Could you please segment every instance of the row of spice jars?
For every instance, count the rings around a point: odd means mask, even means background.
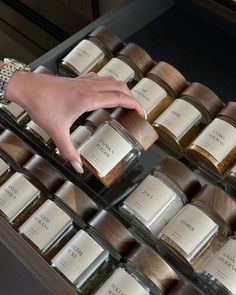
[[[26,233],[28,229],[30,233],[32,236],[32,229],[34,233],[40,232],[42,225],[42,223],[47,221],[50,222],[51,219],[53,219],[52,217],[59,215],[62,216],[63,214],[65,218],[60,218],[60,222],[56,221],[56,229],[52,230],[51,235],[47,235],[44,239],[42,237],[38,238],[34,236],[32,239],[40,244],[39,250],[47,253],[48,247],[50,248],[50,245],[54,244],[53,243],[52,241],[57,241],[58,243],[58,238],[61,237],[61,238],[65,238],[62,233],[66,234],[66,241],[72,236],[68,234],[68,230],[71,235],[72,226],[71,228],[72,218],[70,217],[60,209],[60,206],[56,205],[56,204],[49,200],[47,200],[32,216],[30,219],[30,224],[27,225],[27,221],[25,227],[22,229],[26,228]],[[18,205],[18,211],[20,208],[20,210],[26,205],[22,203],[29,197],[32,201],[31,197],[37,196],[37,200],[38,198],[37,192],[33,191],[32,180],[34,177],[34,175],[32,179],[32,174],[36,173],[36,175],[37,179],[40,179],[40,174],[42,177],[42,171],[45,171],[45,165],[44,163],[43,167],[41,161],[38,156],[35,156],[33,162],[31,159],[30,163],[32,164],[25,165],[29,168],[32,167],[35,169],[29,169],[30,173],[27,174],[31,176],[27,179],[27,177],[24,181],[23,178],[19,173],[15,173],[9,180],[11,181],[4,186],[3,187],[3,191],[7,191],[10,192],[9,188],[12,190],[10,191],[16,194],[11,194],[11,196],[14,196],[14,201],[16,198],[16,202],[13,205],[12,210],[14,211],[17,207]],[[24,211],[20,211],[15,215],[17,216],[19,212],[21,214],[21,218],[16,219],[12,219],[14,220],[13,224],[18,227],[25,219],[27,217],[35,211],[38,206],[43,203],[38,202],[37,207],[33,206],[29,206],[29,208],[25,212],[27,214],[22,214]],[[70,205],[75,208],[74,211],[78,210],[78,200],[75,196],[71,198],[67,193],[64,201],[63,199],[63,202],[68,199]],[[19,195],[17,196],[18,191],[20,187],[21,189],[21,193],[24,192],[26,187],[28,187],[28,190],[29,194],[27,195],[26,193],[26,199],[23,199],[21,203],[18,203],[17,202],[17,198],[19,202]],[[86,198],[83,197],[81,202],[79,204],[83,204],[85,199],[90,204],[89,206],[89,210],[94,210],[94,212],[96,212],[94,204],[92,203],[90,199],[86,197]],[[62,188],[61,190],[63,196],[63,192],[67,191],[67,189],[74,191],[75,187],[70,187],[74,185],[68,183],[63,186],[68,188],[66,189]],[[184,174],[181,174],[181,169],[182,167],[178,169],[178,166],[176,166],[176,163],[169,163],[173,167],[177,167],[178,172],[173,172],[173,175],[180,174],[184,176]],[[195,185],[195,190],[199,185],[196,181],[192,175],[192,182],[194,183],[192,188],[192,190]],[[9,200],[9,194],[5,194],[5,197],[7,197],[8,201],[7,205],[8,209],[11,207]],[[169,171],[168,170],[167,166],[168,162],[169,159],[165,159],[166,164],[164,165],[159,165],[165,167],[166,171]],[[190,185],[186,183],[186,191],[190,190]],[[189,178],[188,174],[186,174],[190,171],[185,170],[186,175],[185,179]],[[45,231],[49,230],[46,223],[46,229],[44,228]],[[44,197],[39,200],[44,201],[46,201]],[[40,162],[41,164],[41,165],[34,164],[36,161],[36,163]],[[60,196],[60,189],[59,192],[55,194],[59,196]],[[228,206],[232,208],[232,203]],[[30,180],[31,186],[27,181]],[[57,247],[57,252],[60,248],[61,247]],[[61,233],[58,233],[58,228],[60,228],[59,232]],[[178,162],[177,161],[172,159],[172,161]],[[168,178],[168,174],[169,173],[165,172],[167,174],[167,178]],[[93,204],[91,209],[90,205]],[[34,181],[34,187],[35,185],[35,179]],[[80,208],[79,210],[85,210]],[[44,183],[45,181],[45,176],[44,178]],[[3,194],[3,199],[4,197],[4,192]],[[24,229],[23,231],[23,236],[24,234]],[[83,207],[84,206],[79,206],[79,207]],[[3,216],[6,217],[6,214]],[[181,185],[184,186],[184,184]],[[31,210],[29,210],[30,207]],[[47,212],[47,214],[44,213]],[[39,222],[40,225],[38,225]],[[81,196],[81,191],[80,194]]]
[[[150,122],[158,115],[165,110],[154,122],[153,124],[162,140],[176,151],[184,152],[189,143],[196,137],[206,124],[210,122],[223,105],[219,99],[210,89],[199,83],[193,83],[185,90],[180,94],[180,98],[175,100],[166,110],[165,109],[178,95],[187,85],[187,83],[183,76],[174,68],[171,65],[161,62],[149,71],[147,77],[142,79],[132,90],[133,94],[143,105],[147,114],[147,117]],[[218,146],[214,147],[213,156],[209,151],[212,147],[212,142],[208,143],[214,136],[208,137],[208,142],[204,136],[197,145],[195,142],[187,149],[187,155],[198,162],[205,163],[221,174],[227,170],[235,162],[235,153],[234,148],[229,155],[227,152],[234,144],[234,136],[230,137],[231,141],[223,134],[226,148],[224,155],[220,154]],[[25,128],[31,132],[48,146],[53,145],[51,140],[47,133],[36,125],[33,121],[30,121]],[[232,116],[234,105],[232,102],[218,115],[224,119],[218,122],[217,128],[225,129],[218,131],[220,137],[223,131],[228,130],[229,122],[223,122],[226,117],[233,122]],[[84,128],[79,128],[72,135],[72,139],[77,145],[90,135],[96,129]],[[128,46],[132,56],[136,56],[132,52],[138,49],[134,46]],[[109,118],[108,115],[104,116],[100,113],[102,120],[95,126],[97,127],[100,123]],[[214,145],[222,144],[222,140],[216,139]],[[235,129],[233,126],[227,133],[232,133]],[[145,64],[151,63],[151,59],[146,58],[147,62]],[[214,119],[214,125],[217,124]],[[104,114],[108,113],[104,110]],[[223,127],[218,125],[224,125]]]
[[[109,294],[107,288],[116,281],[116,291],[120,288],[124,291],[127,290],[138,292],[134,294],[165,294],[172,284],[178,279],[176,274],[171,268],[157,253],[145,246],[141,246],[137,247],[137,241],[127,229],[119,221],[106,211],[102,210],[89,221],[88,220],[89,228],[79,228],[78,225],[73,224],[70,216],[60,209],[59,203],[47,200],[19,229],[19,234],[40,253],[65,280],[69,283],[81,294],[93,294],[99,288],[96,294]],[[119,264],[119,261],[127,255],[125,264]],[[104,280],[109,277],[108,281],[103,285]]]
[[[144,236],[148,236],[164,245],[178,258],[194,271],[198,270],[201,265],[211,256],[230,234],[232,234],[236,228],[236,204],[230,196],[216,186],[210,185],[206,185],[201,188],[200,183],[192,172],[184,165],[175,159],[167,157],[163,159],[129,196],[123,201],[119,208],[121,214],[131,225],[134,230],[138,233],[142,232]]]

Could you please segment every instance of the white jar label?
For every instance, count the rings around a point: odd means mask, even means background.
[[[96,132],[94,134],[81,148],[80,151],[81,155],[96,169],[101,177],[105,176],[132,150],[132,146],[116,131],[110,125],[106,124]]]
[[[162,100],[164,98],[167,96],[167,92],[161,87],[156,83],[150,79],[146,78],[142,78],[131,90],[131,91],[134,96],[144,108],[146,115],[148,115]]]
[[[52,264],[60,271],[74,284],[79,277],[95,260],[104,250],[95,240],[82,230],[80,230],[61,250],[52,260]]]
[[[223,245],[223,246],[220,250],[215,253],[215,254],[205,266],[203,266],[203,271],[205,271],[214,277],[228,289],[232,294],[236,294],[236,240],[230,239]]]
[[[0,208],[3,212],[11,221],[25,209],[40,193],[38,189],[32,184],[20,173],[17,172],[7,180],[0,188]]]
[[[146,223],[150,222],[157,216],[163,213],[176,196],[176,193],[156,177],[149,175],[142,182],[131,194],[124,202],[125,204],[140,216]]]
[[[37,211],[19,228],[19,232],[24,235],[28,238],[43,252],[47,250],[64,232],[69,226],[72,222],[72,220],[69,215],[68,215],[60,208],[56,204],[50,200],[47,200],[43,205],[39,207]]]
[[[81,144],[92,134],[92,131],[90,130],[85,126],[79,126],[71,133],[70,137],[72,141],[72,142],[76,149],[78,149]]]
[[[150,292],[144,289],[145,288],[141,285],[139,283],[134,277],[127,273],[124,269],[118,267],[112,275],[102,286],[95,294],[96,295],[128,295],[132,294],[139,295],[146,295],[150,294]]]
[[[168,130],[175,136],[177,140],[181,139],[193,126],[201,120],[202,116],[202,114],[192,105],[186,101],[185,101],[181,99],[177,99],[155,120],[154,124],[156,123],[163,126]]]
[[[221,162],[236,146],[236,128],[231,125],[223,120],[216,118],[211,124],[207,126],[204,130],[192,143],[196,145],[207,151],[209,153],[219,162]]]
[[[50,139],[50,137],[46,131],[45,131],[35,123],[31,120],[27,125],[28,130],[29,129],[32,129],[34,131],[40,136],[42,137],[45,143],[47,143]]]
[[[105,57],[104,53],[99,47],[89,40],[84,39],[63,59],[64,62],[66,62],[71,65],[81,74],[87,73],[100,61]]]
[[[131,67],[121,60],[117,58],[112,58],[97,74],[100,76],[110,76],[114,77],[117,81],[122,81],[126,83],[130,81],[135,75],[135,73],[133,69]]]
[[[0,158],[0,176],[2,176],[6,171],[10,169],[10,167],[4,160]]]
[[[24,109],[20,106],[17,104],[13,102],[12,102],[7,105],[3,105],[1,106],[9,111],[7,112],[10,112],[13,116],[16,119],[20,117],[23,113],[25,113]]]
[[[218,225],[209,217],[199,209],[192,205],[188,204],[171,220],[161,232],[159,236],[163,234],[170,238],[173,241],[189,256],[194,256],[203,245],[218,231]]]

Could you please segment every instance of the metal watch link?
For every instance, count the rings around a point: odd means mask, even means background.
[[[15,71],[19,70],[26,71],[30,71],[30,68],[25,64],[13,59],[8,58],[4,58],[3,62],[5,63],[0,71],[0,103],[4,104],[8,104],[9,102],[6,97],[6,93],[7,87],[9,83],[11,78]]]

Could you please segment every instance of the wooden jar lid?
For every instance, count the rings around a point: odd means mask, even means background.
[[[55,193],[56,196],[72,210],[78,214],[82,219],[82,220],[87,221],[92,217],[95,215],[99,208],[98,207],[94,201],[81,189],[79,187],[68,181],[66,181]]]
[[[97,39],[105,45],[105,46],[111,53],[113,55],[117,54],[117,53],[123,46],[123,44],[121,40],[116,33],[115,33],[105,26],[100,26],[90,33],[88,37],[91,37]]]
[[[139,115],[136,111],[128,109],[117,108],[112,114],[112,118],[116,120],[127,132],[130,136],[136,140],[142,147],[145,151],[146,150],[158,139],[158,135],[154,128],[143,118]]]
[[[104,122],[109,120],[111,115],[110,111],[103,109],[99,109],[97,110],[92,112],[85,120],[85,122],[92,126],[96,128]]]
[[[168,63],[161,61],[156,65],[148,72],[147,77],[152,79],[153,81],[157,80],[157,83],[159,82],[158,79],[159,80],[164,83],[165,88],[167,88],[167,92],[171,92],[170,94],[175,98],[177,98],[182,91],[188,86],[188,83],[184,76],[174,67]]]
[[[236,230],[236,202],[225,192],[217,187],[213,185],[205,185],[195,196],[192,200],[192,204],[202,203],[213,210],[216,214],[218,214],[221,219],[229,226],[232,231]]]
[[[123,224],[111,214],[105,210],[101,210],[95,217],[88,222],[88,224],[96,230],[102,238],[110,244],[119,254],[123,256],[127,254],[133,247],[137,242],[135,238],[133,236]]]
[[[5,131],[0,134],[0,149],[15,162],[19,165],[21,166],[22,165],[28,160],[32,157],[32,153],[24,142],[15,135],[6,129]]]
[[[189,87],[184,90],[180,95],[180,97],[186,96],[193,100],[196,103],[205,111],[208,116],[210,121],[214,118],[223,107],[224,105],[220,98],[210,89],[206,86],[202,84],[197,82],[192,82]]]
[[[195,289],[195,288],[188,284],[183,281],[178,281],[175,286],[166,294],[169,295],[200,295],[202,294]]]
[[[63,182],[63,180],[62,176],[58,173],[56,169],[51,166],[48,162],[38,155],[34,155],[24,166],[26,170],[26,174],[28,174],[36,179],[36,181],[40,182],[49,192],[53,192],[61,186]]]
[[[150,248],[144,245],[140,245],[132,251],[127,257],[127,260],[133,264],[136,268],[150,280],[160,289],[163,295],[178,279],[178,277],[174,270],[155,252]]]
[[[169,179],[175,183],[185,195],[189,201],[201,188],[201,184],[191,170],[185,165],[179,161],[171,157],[168,156],[164,158],[158,163],[158,165],[153,168],[153,171],[159,171],[166,175]]]
[[[223,117],[227,118],[235,123],[236,123],[236,102],[234,101],[230,101],[232,102],[228,102],[226,106],[218,113],[217,117]]]
[[[128,60],[131,61],[131,65],[133,65],[134,71],[136,67],[140,73],[141,71],[141,75],[146,75],[146,74],[154,65],[154,63],[150,55],[142,48],[136,44],[132,43],[128,43],[122,50],[121,49],[117,55],[118,59],[119,57],[123,57]]]

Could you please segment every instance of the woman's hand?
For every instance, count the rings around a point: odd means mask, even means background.
[[[135,110],[143,116],[144,114],[143,110],[139,103],[133,98],[131,93],[125,83],[116,81],[113,77],[100,77],[93,73],[85,74],[75,78],[69,78],[18,71],[12,76],[7,89],[7,98],[15,102],[23,107],[31,117],[33,121],[46,131],[49,134],[59,150],[60,154],[71,163],[74,168],[80,173],[83,172],[81,159],[78,153],[72,143],[70,137],[70,128],[74,121],[84,112],[91,111],[101,108],[113,108],[118,106]]]

